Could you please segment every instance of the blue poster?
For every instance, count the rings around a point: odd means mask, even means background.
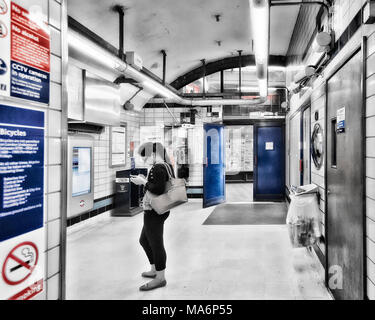
[[[14,97],[25,99],[47,104],[49,103],[49,85],[50,81],[49,77],[49,73],[37,69],[17,62],[11,61],[11,78],[10,95]]]
[[[43,227],[44,177],[44,112],[2,105],[0,105],[0,242]]]

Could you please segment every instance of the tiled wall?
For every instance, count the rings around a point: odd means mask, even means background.
[[[46,240],[47,244],[46,249],[46,276],[45,280],[46,284],[46,289],[45,294],[37,298],[42,299],[54,300],[60,298],[60,279],[61,275],[60,270],[61,228],[61,193],[62,187],[61,183],[62,167],[62,86],[62,53],[63,53],[61,32],[62,28],[62,1],[50,0],[45,0],[48,4],[49,22],[51,33],[51,78],[50,105],[48,109],[48,118],[47,123],[48,127],[47,136],[48,141],[47,156],[47,175],[46,206],[47,210],[45,216]]]
[[[332,63],[327,66],[326,71],[328,73],[332,70],[333,66],[338,64],[348,58],[347,53],[360,43],[363,35],[368,37],[367,65],[366,84],[366,160],[366,235],[367,251],[367,295],[369,299],[375,300],[375,128],[375,110],[374,106],[375,100],[375,25],[363,26],[353,37],[336,57]],[[292,104],[291,109],[296,111],[301,105],[301,100],[311,99],[312,125],[312,129],[315,123],[314,114],[317,110],[319,114],[318,122],[322,125],[324,131],[325,121],[325,90],[324,79],[320,78],[314,83],[313,88],[305,94],[305,98],[294,96],[291,101]],[[364,0],[336,0],[334,4],[334,14],[333,25],[336,35],[337,40],[366,1]],[[325,201],[324,194],[325,190],[324,179],[324,163],[321,169],[317,171],[312,164],[312,182],[318,185],[320,190],[321,200],[320,206],[322,231],[324,232],[324,215]],[[325,247],[320,245],[320,250],[325,254]],[[289,170],[299,170],[296,168],[289,168]]]
[[[367,230],[367,237],[366,241],[367,247],[367,275],[368,279],[367,283],[368,297],[371,299],[375,299],[375,106],[374,102],[375,96],[375,32],[371,34],[368,40],[366,86],[367,84],[366,101],[366,192],[366,214],[367,218],[366,222]]]
[[[94,139],[94,200],[113,195],[115,192],[115,183],[116,171],[128,169],[131,167],[131,161],[129,157],[127,157],[125,166],[111,168],[109,163],[110,159],[110,127],[105,125],[103,132],[100,134],[90,134]],[[127,145],[131,141],[135,141],[135,147],[139,146],[139,134],[140,114],[136,112],[131,112],[123,111],[121,115],[121,121],[127,125]]]

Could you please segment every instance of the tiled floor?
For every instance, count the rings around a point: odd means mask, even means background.
[[[251,183],[226,183],[226,201],[229,202],[249,202],[253,201],[253,184]]]
[[[139,275],[148,268],[147,259],[140,246],[138,240],[142,224],[142,214],[132,217],[111,217],[107,213],[73,226],[68,229],[67,264],[67,299],[226,299],[330,299],[323,280],[323,271],[314,254],[310,253],[305,249],[291,249],[286,226],[259,226],[255,225],[227,226],[208,226],[202,224],[214,208],[202,209],[201,200],[189,200],[189,203],[177,208],[172,212],[165,225],[165,243],[168,256],[166,276],[168,283],[166,287],[149,292],[139,292],[138,287],[147,281]]]

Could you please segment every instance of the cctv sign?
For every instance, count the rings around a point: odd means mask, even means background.
[[[49,28],[41,7],[37,6],[32,6],[27,10],[13,1],[5,0],[0,0],[0,95],[14,97],[49,104],[50,67],[50,35]]]

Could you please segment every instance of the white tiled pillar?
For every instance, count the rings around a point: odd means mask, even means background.
[[[64,238],[62,231],[62,226],[64,219],[62,219],[65,198],[63,194],[65,187],[63,170],[64,166],[64,147],[63,140],[66,133],[66,117],[64,116],[66,109],[63,100],[63,89],[64,85],[63,72],[63,62],[67,54],[67,43],[63,41],[63,34],[65,34],[67,19],[66,10],[66,0],[12,0],[21,6],[29,6],[33,5],[40,6],[45,14],[49,25],[51,43],[50,47],[51,51],[50,67],[50,102],[48,106],[40,103],[0,96],[0,103],[7,105],[25,108],[30,108],[43,111],[45,112],[45,131],[44,190],[45,194],[44,207],[45,207],[44,216],[45,239],[46,243],[45,247],[44,284],[44,292],[33,298],[37,300],[58,299],[62,298],[62,286],[63,280],[61,277],[63,269],[61,258],[65,256],[62,251]],[[61,29],[65,26],[64,31]]]

